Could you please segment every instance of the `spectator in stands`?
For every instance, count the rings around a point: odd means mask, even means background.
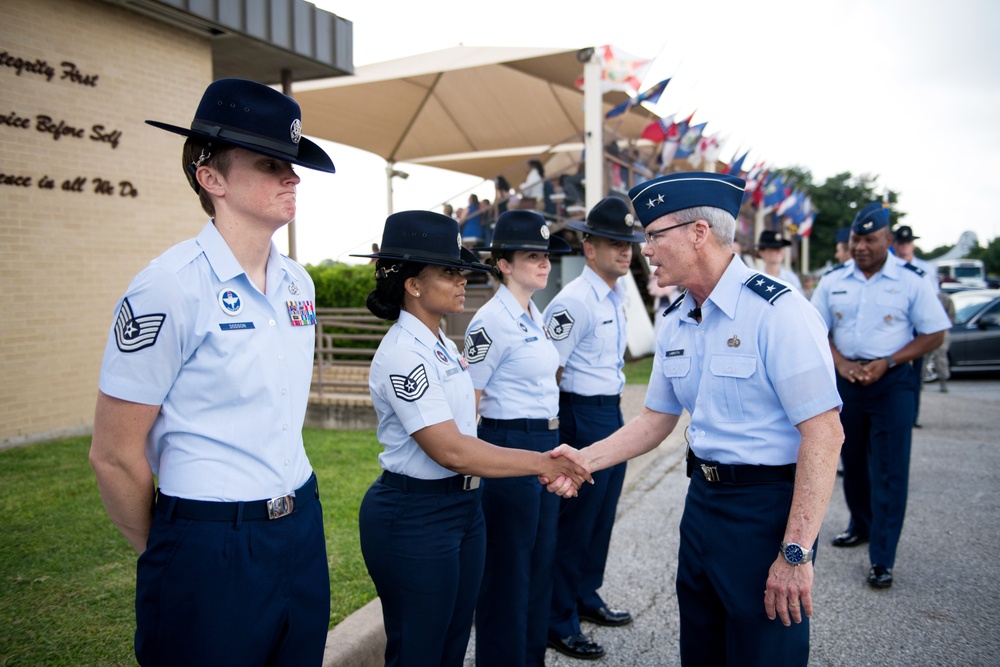
[[[497,217],[508,210],[508,205],[511,195],[511,187],[506,178],[502,175],[498,175],[495,180],[495,196],[494,201],[497,208]]]
[[[461,210],[458,220],[461,229],[462,241],[466,247],[470,247],[481,244],[484,239],[484,235],[482,219],[480,211],[480,204],[477,194],[469,194],[468,205],[465,209]]]
[[[544,197],[544,167],[539,160],[530,160],[528,164],[529,166],[529,171],[525,181],[521,184],[519,188],[522,198],[522,208],[538,208]],[[527,206],[527,200],[531,200],[532,206]]]

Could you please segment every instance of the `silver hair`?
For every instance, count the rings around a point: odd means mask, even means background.
[[[707,206],[699,206],[674,212],[672,216],[676,222],[700,219],[708,222],[716,240],[722,247],[729,248],[734,240],[736,224],[735,218],[728,212],[719,208]]]

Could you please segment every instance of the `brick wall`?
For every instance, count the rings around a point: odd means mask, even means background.
[[[206,219],[180,170],[182,137],[143,124],[146,118],[187,126],[206,85],[213,79],[209,41],[99,0],[0,0],[0,136],[0,333],[0,447],[89,431],[92,424],[100,361],[116,303],[134,274],[169,246],[197,234]],[[39,131],[39,115],[81,130],[84,138]],[[53,76],[16,68],[16,57],[33,66],[42,60],[53,69]],[[92,139],[97,124],[119,144]],[[78,76],[65,78],[63,62],[74,63]],[[97,194],[95,178],[106,182],[112,194]],[[62,190],[77,180],[82,191]],[[43,177],[52,182],[52,189],[39,187]]]

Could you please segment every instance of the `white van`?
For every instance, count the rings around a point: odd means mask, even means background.
[[[948,282],[956,282],[978,288],[986,288],[985,269],[983,261],[974,259],[954,259],[950,260],[941,260],[934,262],[936,264],[939,283]]]

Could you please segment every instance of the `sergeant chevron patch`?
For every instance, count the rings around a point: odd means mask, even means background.
[[[390,375],[390,379],[395,395],[402,400],[409,402],[413,402],[421,398],[429,387],[429,383],[425,368],[422,363],[416,367],[407,376],[397,375]]]
[[[124,353],[135,352],[154,345],[166,316],[165,314],[152,314],[137,316],[133,314],[132,308],[127,298],[125,298],[120,308],[114,327],[116,344],[119,350]]]
[[[482,361],[486,356],[493,342],[486,332],[484,326],[475,330],[470,331],[465,340],[464,356],[470,364]]]

